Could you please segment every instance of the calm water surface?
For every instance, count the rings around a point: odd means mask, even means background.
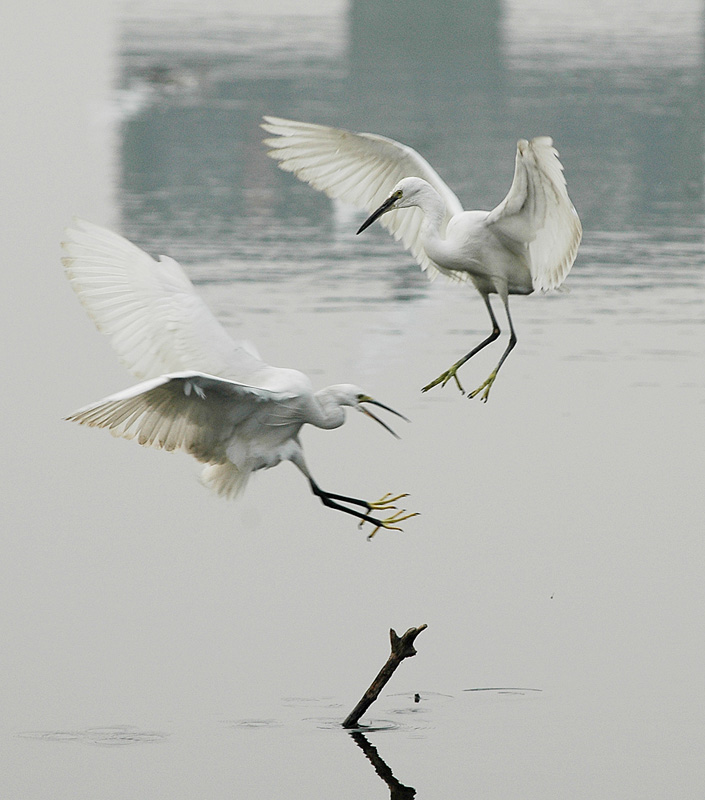
[[[11,798],[364,797],[683,798],[705,791],[703,474],[705,445],[705,246],[703,18],[699,3],[477,2],[473,3],[265,2],[248,15],[244,3],[75,3],[61,13],[51,6],[39,22],[23,11],[10,38],[13,63],[26,65],[12,88],[7,140],[7,284],[15,300],[7,310],[5,526],[0,584],[3,632],[0,796]],[[351,380],[411,418],[398,442],[356,416],[339,431],[303,433],[310,469],[325,488],[362,497],[403,490],[421,516],[368,542],[350,521],[319,506],[291,466],[257,475],[239,503],[222,503],[198,486],[194,464],[61,423],[65,413],[132,382],[82,311],[60,271],[58,242],[73,213],[117,228],[151,252],[177,257],[232,335],[252,339],[268,362],[304,369],[318,386]],[[485,406],[462,398],[451,386],[422,396],[419,389],[487,333],[485,307],[472,289],[428,280],[381,228],[355,236],[362,214],[332,202],[280,170],[266,157],[259,122],[266,113],[384,133],[413,145],[435,166],[468,208],[492,208],[511,183],[516,138],[548,133],[555,138],[586,234],[564,294],[513,299],[519,342]],[[365,721],[374,729],[353,737],[338,726],[388,656],[387,632],[425,623],[416,658],[405,662]],[[497,361],[501,344],[464,367],[465,384],[480,384]]]

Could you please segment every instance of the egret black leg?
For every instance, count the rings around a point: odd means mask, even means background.
[[[492,330],[489,336],[449,368],[436,379],[424,387],[421,391],[426,392],[440,383],[443,387],[453,377],[461,393],[465,393],[457,377],[457,370],[476,354],[499,337],[501,331],[495,316],[488,296],[482,295],[489,313],[492,324]]]
[[[362,507],[368,512],[374,509],[385,510],[397,509],[392,503],[407,495],[403,494],[395,496],[386,495],[379,501],[371,503],[357,498],[326,492],[319,487],[312,478],[308,478],[313,493],[318,497],[325,506],[353,516],[364,522],[368,522],[374,526],[373,532],[367,538],[371,538],[379,528],[386,528],[392,530],[402,530],[393,524],[417,515],[417,513],[406,514],[404,510],[398,511],[385,519],[380,520],[355,509],[348,508],[340,503],[348,503]]]
[[[508,300],[505,300],[505,308],[510,330],[510,337],[508,345],[501,357],[499,362],[496,367],[485,382],[475,390],[468,394],[468,398],[473,398],[482,392],[481,401],[487,402],[490,390],[495,380],[499,370],[509,354],[516,344],[517,340],[509,310]]]

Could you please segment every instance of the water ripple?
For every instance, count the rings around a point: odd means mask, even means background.
[[[260,719],[254,718],[232,721],[226,721],[224,724],[229,727],[240,729],[268,729],[282,727],[283,723],[281,721],[274,719]]]
[[[123,725],[115,726],[97,727],[74,731],[30,731],[17,733],[18,737],[45,741],[62,742],[72,741],[87,744],[105,746],[117,746],[165,741],[171,734],[162,732],[141,730],[135,726]]]

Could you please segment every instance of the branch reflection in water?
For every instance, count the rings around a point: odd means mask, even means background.
[[[416,790],[412,787],[407,786],[401,783],[394,775],[391,769],[382,758],[379,754],[377,748],[373,746],[362,732],[358,731],[351,731],[350,736],[361,749],[374,768],[375,772],[387,785],[390,791],[390,800],[407,800],[416,796]]]

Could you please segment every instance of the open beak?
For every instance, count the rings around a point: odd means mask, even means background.
[[[410,421],[405,416],[391,408],[367,396],[364,396],[359,399],[358,403],[369,403],[381,408],[392,413],[408,422]],[[356,406],[363,413],[378,423],[394,436],[399,439],[400,438],[393,429],[369,410],[361,405]]]
[[[362,232],[372,224],[387,211],[391,210],[394,204],[399,197],[395,192],[383,202],[381,206],[368,217],[358,230],[357,235]]]

